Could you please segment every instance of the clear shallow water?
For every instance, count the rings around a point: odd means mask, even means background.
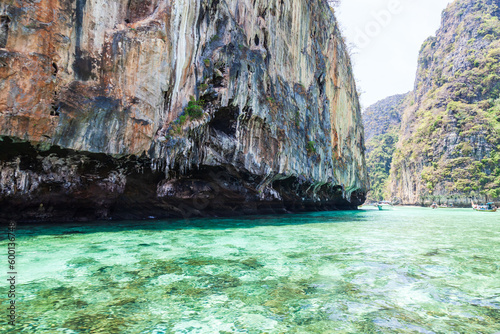
[[[442,209],[400,208],[393,211],[326,212],[300,215],[259,217],[238,219],[208,219],[172,222],[134,222],[105,224],[18,227],[18,305],[19,325],[14,329],[7,325],[1,315],[0,333],[319,333],[500,333],[500,215],[496,213],[479,213],[463,209]],[[1,310],[7,307],[5,283],[0,286]],[[1,240],[0,249],[7,249],[6,240]]]

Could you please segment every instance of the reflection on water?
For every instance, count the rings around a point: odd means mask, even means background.
[[[11,329],[1,317],[0,328],[1,333],[336,333],[496,333],[500,331],[500,214],[475,213],[471,210],[399,208],[393,211],[371,211],[328,213],[234,219],[205,219],[193,221],[134,222],[107,224],[18,227],[19,270],[18,299],[19,326]],[[2,310],[7,306],[5,283],[0,286]],[[0,247],[7,249],[5,240]]]

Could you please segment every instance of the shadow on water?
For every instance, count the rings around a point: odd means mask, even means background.
[[[207,229],[213,230],[238,229],[271,226],[283,226],[313,224],[324,223],[342,223],[347,222],[352,223],[366,221],[366,211],[326,211],[320,212],[293,214],[267,215],[249,216],[233,218],[216,218],[212,217],[208,218],[201,218],[179,219],[127,221],[106,221],[84,222],[50,223],[29,223],[17,225],[17,234],[24,236],[78,234],[143,230],[159,231],[164,230]]]

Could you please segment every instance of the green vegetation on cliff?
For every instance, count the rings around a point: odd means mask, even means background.
[[[400,198],[406,205],[433,201],[448,202],[466,205],[471,197],[484,201],[500,199],[500,0],[456,0],[443,13],[442,25],[436,36],[426,40],[421,48],[415,90],[409,95],[401,118],[402,122],[398,130],[388,129],[385,133],[389,135],[398,134],[399,141],[392,157],[386,157],[386,161],[392,159],[392,164],[388,190],[393,197]],[[384,155],[392,153],[386,142],[378,139],[366,144],[376,152],[385,147]],[[368,153],[368,164],[372,169],[374,153]],[[380,175],[381,171],[371,170],[372,180]],[[371,188],[378,195],[379,189],[375,185]],[[385,114],[390,114],[391,110],[387,109]],[[382,154],[376,153],[377,159]]]
[[[368,200],[380,201],[389,198],[390,194],[387,190],[393,156],[398,140],[398,136],[401,120],[401,114],[406,103],[408,94],[402,94],[387,98],[367,108],[363,114],[363,123],[365,128],[367,169],[369,174],[371,190],[368,195]]]
[[[402,128],[402,139],[395,155],[392,173],[393,185],[392,191],[407,201],[444,200],[460,199],[461,202],[467,202],[467,197],[479,197],[488,200],[500,197],[500,171],[499,167],[500,135],[500,31],[499,10],[497,1],[482,1],[460,0],[451,4],[443,14],[443,24],[436,37],[428,39],[424,44],[421,51],[415,92],[416,106],[405,111],[408,121]],[[401,181],[404,173],[407,180]]]
[[[372,140],[367,144],[367,148],[370,152],[367,155],[367,168],[369,172],[371,190],[368,199],[379,201],[384,200],[389,195],[386,189],[387,189],[391,167],[395,146],[398,140],[397,134],[393,133],[387,133],[372,138]]]

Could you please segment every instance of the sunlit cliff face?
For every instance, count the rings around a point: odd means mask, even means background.
[[[415,89],[407,99],[407,106],[402,114],[401,130],[391,172],[390,190],[393,196],[400,198],[405,204],[425,203],[430,204],[434,201],[448,202],[469,207],[471,198],[482,202],[497,201],[500,197],[499,185],[500,181],[500,103],[498,99],[500,88],[498,75],[500,54],[498,39],[500,35],[500,20],[499,1],[483,0],[479,1],[461,0],[453,2],[443,13],[442,24],[435,37],[431,37],[423,43],[420,54]]]
[[[362,202],[368,187],[364,163],[363,136],[358,101],[349,58],[330,9],[325,1],[102,1],[78,0],[74,3],[53,0],[22,4],[8,3],[1,6],[1,48],[0,135],[39,146],[29,155],[38,163],[25,166],[17,160],[28,153],[15,149],[3,158],[4,188],[3,197],[31,196],[56,181],[49,174],[67,175],[74,165],[81,166],[66,176],[64,195],[74,196],[85,183],[95,184],[106,193],[113,189],[113,196],[102,195],[107,216],[115,200],[123,197],[128,190],[132,174],[151,173],[147,181],[137,175],[137,183],[149,189],[133,196],[148,198],[148,202],[170,203],[161,210],[171,211],[172,200],[196,198],[201,192],[211,200],[223,193],[233,198],[229,206],[233,209],[244,202],[292,203],[299,208],[325,206],[353,207]],[[216,193],[210,183],[221,184],[220,177],[206,178],[207,170],[216,170],[229,178],[233,188]],[[80,157],[74,161],[53,150],[58,147]],[[20,174],[30,186],[16,187]],[[124,162],[130,154],[139,157],[132,165]],[[90,155],[86,152],[107,155],[113,162]],[[85,168],[91,161],[96,168]],[[84,197],[92,198],[93,191]]]

